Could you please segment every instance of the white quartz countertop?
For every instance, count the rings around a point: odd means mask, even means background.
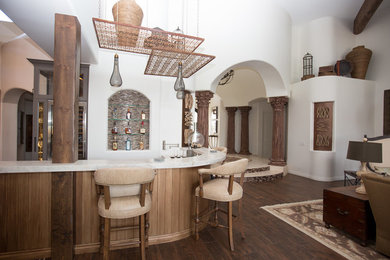
[[[117,167],[151,167],[155,169],[182,168],[196,167],[208,165],[223,161],[226,157],[226,154],[218,151],[215,151],[204,148],[196,149],[197,156],[182,158],[172,158],[165,156],[154,159],[131,159],[131,158],[124,160],[79,160],[73,163],[53,163],[50,161],[0,161],[0,173],[18,173],[51,172],[83,171],[94,171],[100,168]],[[164,159],[161,161],[157,159]]]

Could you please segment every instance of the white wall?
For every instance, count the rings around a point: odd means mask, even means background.
[[[223,99],[224,105],[228,107],[231,106],[247,106],[250,101],[256,98],[262,97],[266,96],[264,83],[262,78],[256,71],[249,69],[235,69],[233,78],[231,82],[225,85],[221,85],[217,87],[216,93]]]
[[[293,32],[291,67],[291,82],[299,82],[302,76],[302,58],[308,51],[313,57],[313,74],[318,77],[318,68],[322,66],[335,65],[338,60],[344,59],[346,54],[355,46],[355,37],[352,33],[350,24],[333,17],[324,17],[312,21],[306,24],[297,26],[293,26]]]
[[[209,89],[211,84],[215,86],[227,69],[234,65],[249,61],[261,61],[266,67],[255,68],[263,78],[267,89],[267,96],[280,96],[287,95],[286,87],[289,83],[291,50],[291,21],[289,15],[283,10],[275,5],[272,1],[258,0],[232,1],[218,0],[212,1],[200,0],[199,29],[199,36],[205,38],[204,42],[197,51],[215,55],[216,59],[209,64],[195,75],[197,89]],[[268,78],[268,73],[279,80],[267,82]]]
[[[273,111],[271,106],[268,102],[266,98],[262,98],[251,101],[248,105],[252,107],[249,114],[249,150],[253,155],[257,155],[263,158],[270,158],[272,151],[272,140],[273,118]]]
[[[129,54],[119,53],[119,68],[123,82],[122,88],[114,88],[109,85],[109,80],[113,69],[114,52],[102,50],[99,53],[99,61],[97,65],[91,65],[90,70],[88,121],[88,159],[119,159],[136,158],[141,156],[145,157],[153,157],[157,156],[162,148],[162,142],[164,139],[168,143],[181,143],[181,128],[182,100],[176,99],[176,94],[173,88],[175,78],[171,78],[155,76],[148,76],[143,74],[144,69],[148,57],[144,55]],[[150,150],[138,151],[111,151],[107,144],[107,116],[108,98],[119,89],[132,89],[143,93],[150,101]],[[185,79],[186,89],[192,89],[191,80]]]
[[[364,135],[373,136],[374,132],[374,120],[375,102],[374,98],[376,89],[375,82],[364,80],[333,76],[324,76],[303,81],[292,85],[291,98],[289,101],[288,136],[288,147],[287,160],[289,172],[316,180],[326,181],[339,180],[343,178],[343,171],[349,169],[355,171],[360,163],[346,159],[347,147],[350,140],[360,141]],[[334,101],[333,126],[333,151],[313,151],[313,102]]]
[[[380,6],[362,33],[356,36],[356,46],[361,45],[365,45],[365,47],[371,49],[373,53],[367,72],[366,79],[373,80],[376,82],[375,103],[375,136],[383,135],[383,91],[390,88],[390,75],[389,71],[390,63],[390,53],[389,49],[390,43],[390,7],[384,8],[386,6]]]
[[[17,106],[20,95],[25,91],[33,92],[34,67],[26,58],[49,60],[52,59],[28,37],[23,37],[1,45],[1,91],[2,95],[1,104],[2,108],[1,125],[0,123],[2,129],[0,133],[2,156],[1,155],[2,160],[17,160],[17,123]]]

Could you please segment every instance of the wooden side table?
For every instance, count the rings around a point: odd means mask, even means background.
[[[324,189],[323,194],[323,220],[328,229],[331,225],[359,239],[364,246],[367,244],[367,240],[375,238],[376,227],[369,203],[368,196],[356,193],[355,190],[357,186],[348,186],[344,187],[339,187]]]

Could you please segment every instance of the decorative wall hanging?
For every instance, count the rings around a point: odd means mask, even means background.
[[[225,74],[224,75],[220,80],[218,84],[219,85],[225,85],[229,83],[233,78],[234,74],[234,70],[231,70]]]
[[[333,102],[315,102],[314,105],[314,131],[313,150],[329,151],[333,150],[332,149],[332,139],[333,117]]]

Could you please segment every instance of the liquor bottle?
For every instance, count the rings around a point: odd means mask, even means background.
[[[140,132],[141,134],[145,134],[146,131],[144,125],[144,121],[141,122]]]
[[[142,137],[139,143],[139,148],[140,150],[144,150],[144,144],[143,139]]]
[[[128,108],[126,115],[126,119],[131,119],[131,115],[130,108]]]
[[[130,122],[129,120],[128,125],[125,129],[125,133],[127,134],[131,134]]]
[[[117,134],[118,132],[118,126],[117,128],[116,123],[115,121],[112,129],[112,134]]]
[[[146,115],[144,111],[142,109],[141,114],[141,119],[144,120],[146,119]]]
[[[112,150],[114,150],[114,151],[118,150],[118,143],[116,139],[116,136],[114,136],[114,139],[112,143]]]
[[[125,143],[126,150],[128,150],[128,151],[132,149],[130,137],[128,137]]]
[[[112,116],[115,120],[117,117],[117,108],[114,108],[112,112]]]

